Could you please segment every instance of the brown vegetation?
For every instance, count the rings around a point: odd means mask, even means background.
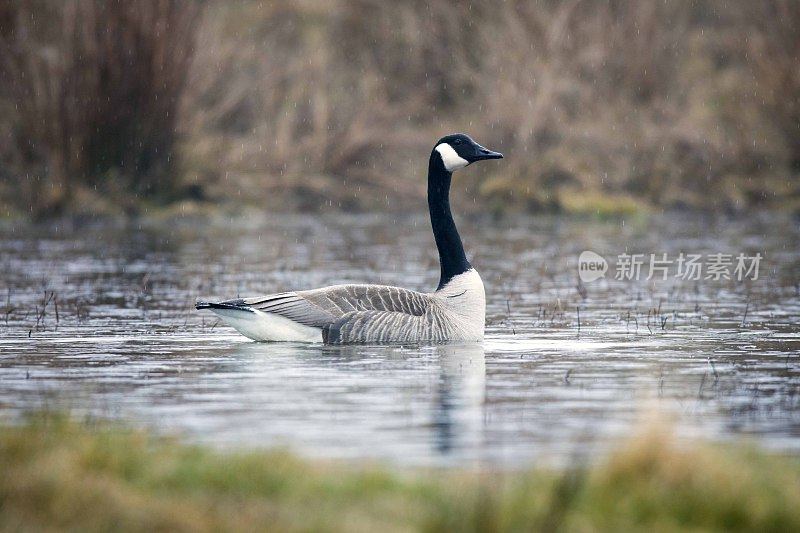
[[[17,2],[6,0],[0,4],[0,65],[3,77],[3,96],[7,98],[3,155],[8,165],[5,179],[15,184],[8,191],[41,215],[59,211],[81,201],[81,189],[99,191],[92,197],[109,196],[124,208],[132,195],[148,196],[173,193],[174,180],[170,179],[179,99],[183,91],[191,57],[197,6],[188,2],[165,0],[142,2],[67,1],[63,3],[41,2]]]
[[[347,209],[406,205],[423,194],[426,156],[435,138],[452,131],[467,131],[486,145],[508,153],[502,165],[485,165],[461,177],[467,196],[481,197],[484,209],[625,210],[637,205],[680,206],[733,210],[788,201],[800,204],[797,179],[800,163],[800,38],[800,11],[792,0],[676,2],[625,2],[605,0],[475,2],[359,0],[183,3],[155,0],[128,6],[75,0],[60,8],[50,4],[31,18],[16,4],[4,3],[0,23],[5,85],[0,91],[0,108],[14,110],[0,121],[0,154],[7,163],[4,180],[24,179],[27,188],[59,192],[71,183],[118,185],[123,191],[202,190],[212,200],[249,201],[282,209],[332,206]],[[98,88],[96,74],[128,60],[131,49],[137,65]],[[32,93],[42,98],[31,77],[65,88],[38,105],[26,105]],[[75,12],[91,14],[88,33],[71,26]],[[28,195],[39,208],[49,209],[40,192]],[[35,19],[61,21],[44,32]],[[184,84],[195,31],[195,55]],[[24,66],[9,78],[8,63]],[[49,53],[67,60],[46,62]],[[102,50],[84,62],[88,50]],[[78,162],[63,154],[81,154]]]

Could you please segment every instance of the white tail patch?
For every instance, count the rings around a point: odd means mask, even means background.
[[[435,147],[435,151],[439,152],[446,169],[450,172],[464,167],[468,165],[468,161],[460,157],[453,147],[447,143],[441,143]]]
[[[258,310],[248,311],[229,309],[213,309],[209,309],[220,317],[223,321],[234,328],[243,335],[255,341],[321,342],[322,342],[322,333],[321,329],[300,324],[289,319],[272,313],[266,313]]]

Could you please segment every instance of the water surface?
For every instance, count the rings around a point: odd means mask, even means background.
[[[0,227],[0,416],[13,420],[35,408],[69,409],[73,413],[113,417],[220,446],[286,446],[307,456],[383,459],[400,464],[523,466],[533,461],[563,462],[595,457],[636,427],[643,414],[655,410],[672,413],[677,434],[723,440],[747,436],[768,447],[795,454],[800,450],[800,227],[791,219],[765,216],[731,220],[681,216],[609,221],[522,217],[462,220],[461,228],[471,260],[482,274],[487,290],[487,335],[483,345],[325,347],[320,345],[253,343],[191,306],[197,296],[232,297],[350,282],[390,283],[421,290],[435,288],[439,266],[425,217],[319,215],[280,216],[210,223],[189,220],[172,224]],[[763,254],[758,280],[614,280],[614,260],[623,253]],[[577,259],[582,250],[593,250],[613,262],[605,278],[579,285]]]

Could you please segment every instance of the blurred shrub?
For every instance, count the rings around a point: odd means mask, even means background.
[[[190,146],[196,179],[218,176],[218,195],[224,196],[233,181],[247,197],[291,199],[301,208],[336,202],[346,208],[381,205],[423,195],[426,154],[437,137],[454,130],[468,131],[485,144],[508,152],[506,161],[471,171],[465,182],[467,193],[498,209],[592,207],[573,198],[636,198],[643,204],[736,210],[762,203],[777,191],[796,189],[789,160],[797,124],[783,85],[797,79],[798,55],[779,41],[794,37],[796,4],[774,0],[760,3],[711,1],[692,4],[590,0],[454,4],[447,2],[344,0],[326,3],[274,1],[270,3],[211,4],[201,34],[210,41],[199,50],[197,77],[205,82],[192,83],[187,115],[194,114]],[[752,54],[752,46],[780,49],[780,53]]]
[[[14,193],[37,214],[52,214],[81,199],[80,191],[100,191],[87,199],[98,201],[101,194],[126,204],[131,196],[172,195],[175,180],[169,178],[172,167],[179,97],[183,91],[193,50],[193,37],[198,10],[194,4],[178,0],[149,0],[138,2],[75,0],[64,2],[19,2],[4,0],[0,5],[0,63],[4,93],[14,104],[7,107],[13,126],[4,140],[5,156],[15,164],[16,174],[5,178],[20,182]]]
[[[799,196],[798,4],[790,0],[710,0],[690,3],[605,0],[549,0],[455,3],[446,0],[385,2],[374,0],[203,2],[97,3],[77,0],[66,4],[43,4],[36,8],[0,2],[0,32],[6,83],[0,104],[15,119],[0,119],[0,157],[9,162],[6,178],[26,176],[31,196],[62,204],[73,183],[88,183],[108,197],[109,183],[123,183],[122,191],[148,195],[199,191],[216,201],[249,202],[281,209],[331,206],[346,209],[397,207],[423,196],[427,154],[436,138],[453,131],[466,131],[483,143],[508,153],[503,163],[482,165],[459,177],[457,194],[481,198],[482,209],[593,209],[589,199],[596,198],[605,213],[617,199],[625,199],[620,211],[629,211],[631,198],[641,205],[737,210]],[[198,45],[190,66],[194,31]]]
[[[750,23],[755,27],[748,42],[748,55],[758,81],[759,93],[764,99],[771,117],[775,120],[788,145],[792,168],[796,172],[800,172],[800,3],[792,0],[775,0],[768,2],[752,3],[748,12]]]

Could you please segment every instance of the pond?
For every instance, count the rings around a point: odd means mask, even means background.
[[[438,282],[438,262],[426,216],[321,214],[223,220],[40,226],[0,226],[0,418],[13,422],[34,409],[63,409],[79,416],[111,417],[220,447],[286,447],[303,455],[351,459],[379,459],[402,465],[523,467],[535,461],[562,464],[598,456],[657,411],[679,436],[729,440],[746,436],[771,449],[797,454],[800,445],[800,222],[775,215],[714,218],[681,214],[608,220],[549,217],[463,218],[459,223],[469,256],[484,278],[488,300],[486,338],[482,345],[328,347],[320,345],[253,343],[207,314],[193,310],[195,297],[232,297],[351,282],[374,282],[430,291]],[[604,278],[580,281],[578,256],[588,249],[609,262]],[[704,269],[699,280],[679,275],[679,254],[700,254]],[[729,254],[728,279],[711,275],[714,254]],[[758,273],[735,271],[739,253],[750,259],[761,254]],[[626,255],[644,257],[639,278],[623,268]],[[650,270],[651,253],[668,268]]]

